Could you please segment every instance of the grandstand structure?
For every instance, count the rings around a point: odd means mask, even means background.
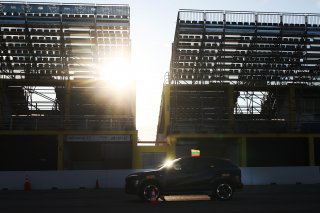
[[[125,88],[120,89],[113,84],[116,79],[108,77],[116,75],[121,76],[117,81],[124,81],[130,71],[130,66],[123,67],[123,64],[129,64],[131,48],[130,33],[130,9],[128,5],[94,4],[31,3],[24,2],[0,2],[0,9],[0,123],[0,144],[5,147],[7,154],[1,154],[0,170],[83,169],[131,168],[131,160],[132,145],[137,138],[135,122],[135,81],[126,82]],[[115,153],[118,149],[122,150],[123,154]]]
[[[320,159],[320,92],[320,14],[276,13],[240,11],[180,10],[178,14],[171,57],[170,70],[165,80],[159,117],[157,139],[162,140],[166,138],[176,147],[176,156],[190,155],[191,148],[200,149],[204,155],[216,155],[229,158],[243,166],[287,166],[320,165]]]

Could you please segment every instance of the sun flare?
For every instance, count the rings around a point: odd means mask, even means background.
[[[174,161],[169,159],[168,159],[164,162],[163,167],[169,168],[173,165]]]
[[[98,78],[105,81],[117,89],[121,90],[125,89],[132,84],[135,80],[135,76],[134,71],[131,66],[127,59],[120,58],[116,58],[111,60],[105,61],[99,65],[98,72]]]

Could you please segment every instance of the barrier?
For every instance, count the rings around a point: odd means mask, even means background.
[[[256,185],[273,184],[271,183],[280,184],[295,184],[299,183],[306,184],[313,184],[320,183],[320,167],[312,166],[314,167],[256,167],[250,168],[252,167],[247,167],[241,168],[242,174],[242,180],[245,185]]]
[[[125,182],[125,177],[129,174],[135,172],[144,171],[141,169],[139,170],[79,170],[57,171],[0,171],[0,189],[17,190],[24,190],[23,182],[27,176],[32,182],[32,190],[63,189],[78,189],[83,188],[92,189],[96,188],[98,179],[99,188],[124,188]],[[247,167],[241,168],[242,172],[242,182],[246,185],[263,185],[275,183],[276,184],[295,184],[299,183],[304,184],[320,184],[320,167],[314,166],[312,167]]]

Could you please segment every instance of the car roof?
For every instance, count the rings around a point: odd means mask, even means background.
[[[213,156],[195,156],[197,157],[189,156],[183,156],[185,157],[181,157],[181,159],[206,159],[211,160],[226,161],[230,161],[229,159],[221,158]]]

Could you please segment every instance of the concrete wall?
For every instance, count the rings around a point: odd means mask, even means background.
[[[95,188],[97,179],[99,184],[100,188],[124,188],[124,180],[127,175],[133,172],[142,171],[140,170],[78,170],[74,171],[4,171],[0,172],[0,189],[17,190],[23,190],[24,186],[24,182],[26,177],[30,180],[33,190],[51,189],[53,188],[64,189]],[[320,167],[248,167],[244,168],[241,168],[242,172],[242,180],[245,185],[261,185],[274,183],[279,184],[294,184],[298,183],[307,184],[311,184],[320,183]]]
[[[242,174],[242,180],[245,185],[260,185],[276,183],[277,184],[295,184],[299,183],[306,184],[313,184],[320,183],[320,167],[314,166],[308,167],[247,167],[241,168]]]

